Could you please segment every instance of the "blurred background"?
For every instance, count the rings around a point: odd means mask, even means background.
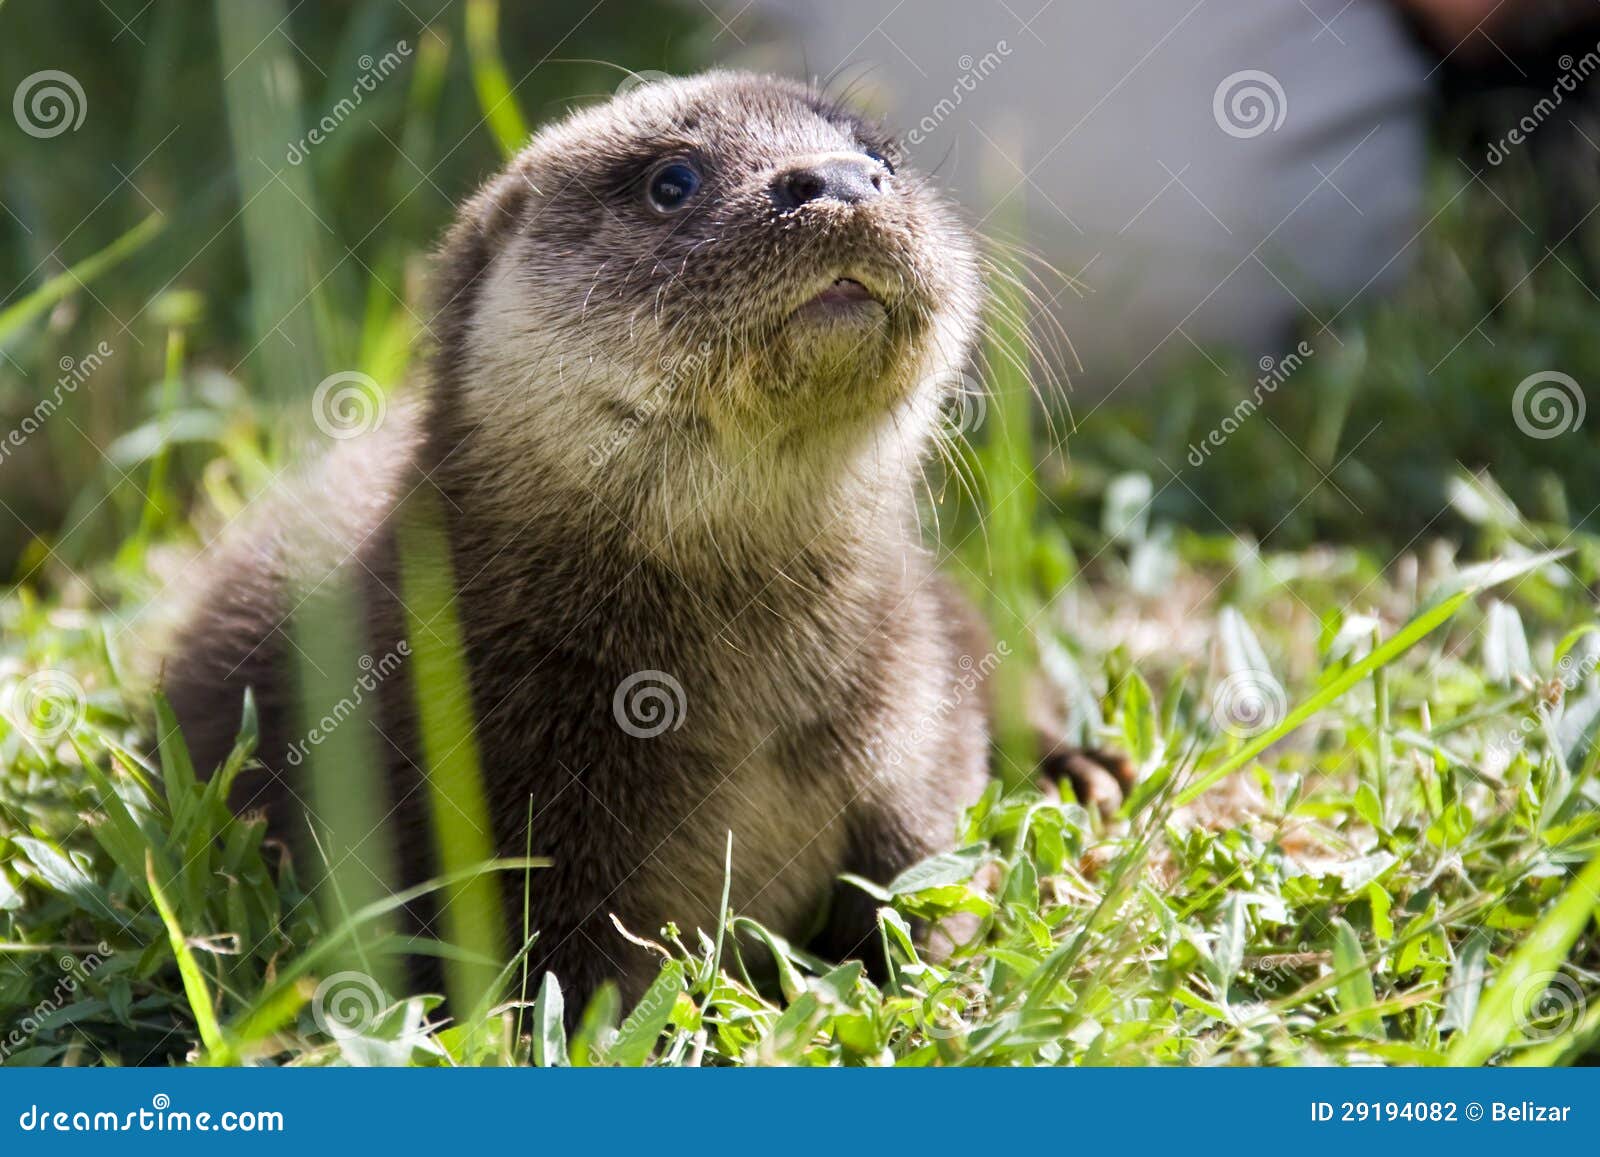
[[[954,192],[1029,289],[1023,307],[1045,362],[1035,374],[1069,383],[1053,426],[1036,424],[1044,494],[1068,547],[1100,542],[1131,499],[1159,563],[1162,535],[1240,533],[1266,547],[1358,540],[1402,547],[1418,535],[1551,537],[1590,527],[1600,496],[1599,440],[1585,394],[1599,377],[1600,33],[1593,4],[1409,0],[1133,0],[1112,6],[1079,0],[545,0],[538,5],[402,0],[10,3],[0,8],[0,73],[11,109],[0,130],[0,575],[68,584],[87,567],[139,568],[142,546],[225,517],[270,472],[283,423],[331,372],[359,371],[392,388],[407,380],[425,318],[419,294],[428,252],[457,204],[542,122],[649,75],[730,63],[801,75],[884,116],[906,152]],[[981,442],[981,411],[963,432]]]

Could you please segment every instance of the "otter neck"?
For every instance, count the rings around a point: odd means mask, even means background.
[[[772,573],[805,551],[821,552],[841,566],[865,568],[920,541],[914,497],[920,447],[903,415],[888,415],[871,430],[814,432],[804,437],[780,432],[763,439],[712,444],[706,430],[643,429],[600,471],[575,468],[570,458],[551,461],[532,454],[508,470],[503,447],[469,431],[441,438],[430,475],[482,542],[496,544],[495,553],[517,554],[517,544],[535,542],[596,563],[635,563],[651,559],[671,567],[687,581],[725,585]]]

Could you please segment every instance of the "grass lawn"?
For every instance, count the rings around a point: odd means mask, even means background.
[[[1090,579],[1056,592],[1038,640],[1044,664],[1075,692],[1091,734],[1133,755],[1144,777],[1124,816],[1102,825],[1078,807],[994,789],[968,817],[957,850],[907,873],[879,896],[895,974],[886,985],[810,957],[757,928],[715,939],[641,928],[664,952],[660,984],[634,1011],[600,997],[570,1041],[563,1037],[557,988],[523,993],[513,964],[500,1005],[434,1030],[428,999],[387,1004],[361,974],[329,971],[347,927],[321,921],[280,849],[196,781],[175,743],[157,768],[138,762],[139,734],[117,673],[117,619],[83,589],[44,599],[23,587],[3,602],[6,671],[21,673],[35,711],[1,738],[0,1007],[23,1035],[6,1043],[8,1063],[161,1063],[186,1059],[443,1064],[500,1063],[1176,1063],[1572,1061],[1596,1042],[1594,890],[1600,882],[1594,634],[1588,593],[1562,562],[1540,555],[1493,573],[1463,569],[1444,547],[1421,550],[1380,573],[1381,559],[1353,547],[1272,553],[1182,532],[1164,592],[1141,596],[1128,567],[1139,546],[1109,545]],[[961,912],[982,918],[980,938],[938,964],[920,953],[909,924]],[[776,957],[781,990],[760,991],[745,976],[752,951]],[[1516,606],[1534,606],[1554,628],[1529,632]],[[1425,590],[1461,590],[1428,608]]]

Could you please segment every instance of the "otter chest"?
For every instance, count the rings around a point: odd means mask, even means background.
[[[691,791],[681,815],[666,817],[665,829],[640,872],[635,910],[646,920],[675,922],[689,935],[695,927],[714,931],[724,883],[728,836],[732,834],[731,908],[787,936],[804,935],[844,865],[849,841],[849,814],[856,794],[843,767],[793,766],[790,753],[781,752],[773,738]],[[656,927],[635,930],[654,936]]]

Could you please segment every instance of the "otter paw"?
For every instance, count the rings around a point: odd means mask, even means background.
[[[1059,743],[1047,749],[1040,766],[1041,776],[1058,786],[1069,785],[1078,803],[1096,812],[1103,818],[1110,818],[1121,805],[1134,783],[1135,769],[1127,756],[1119,752]]]

